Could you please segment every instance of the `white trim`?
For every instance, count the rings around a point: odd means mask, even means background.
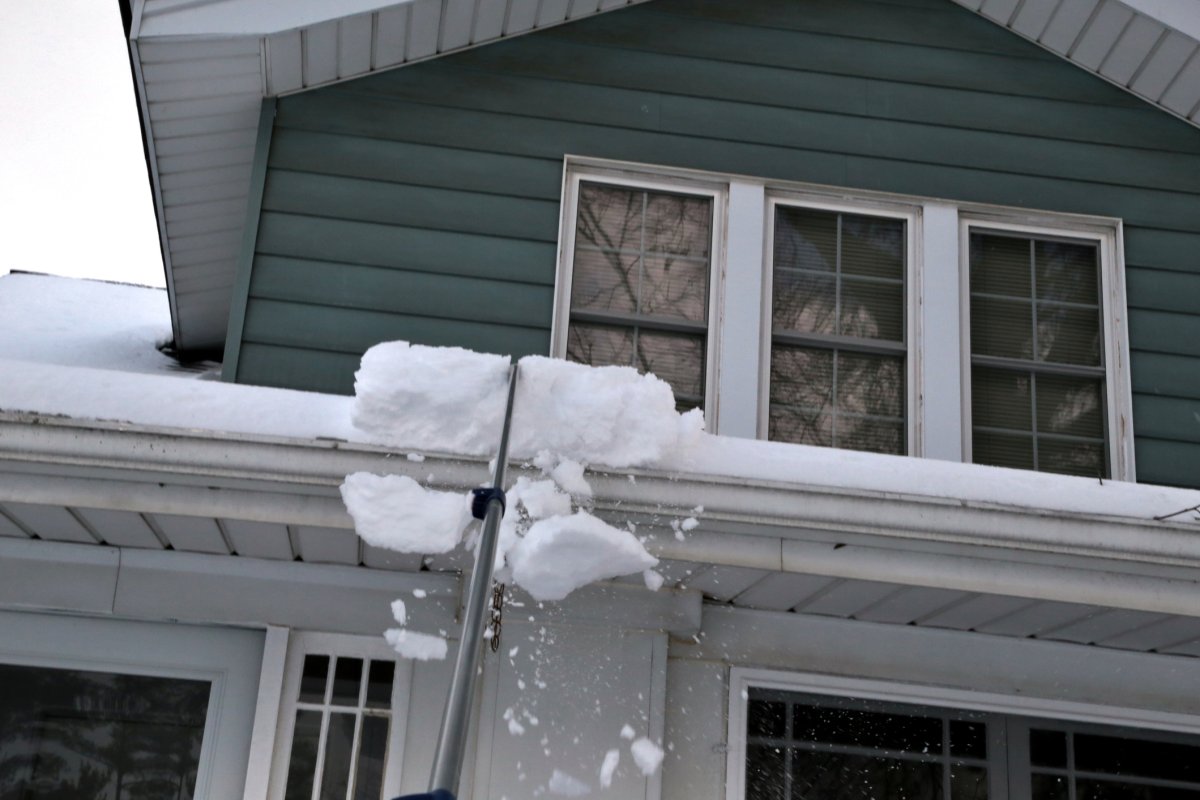
[[[288,643],[286,662],[281,683],[275,731],[273,756],[270,761],[269,800],[283,800],[290,760],[300,680],[305,656],[310,653],[341,657],[360,658],[364,660],[364,673],[360,687],[360,708],[366,691],[366,660],[395,662],[383,783],[383,797],[393,797],[400,791],[400,785],[411,680],[412,662],[401,658],[378,636],[362,636],[307,631],[293,633]],[[314,793],[319,789],[329,715],[323,712],[320,742],[314,781]],[[356,749],[362,716],[360,710],[356,724]],[[326,686],[325,705],[329,700],[331,681]],[[357,763],[357,750],[351,760],[352,769]]]
[[[953,333],[960,330],[961,286],[958,249],[959,237],[958,210],[955,205],[929,202],[924,205],[919,221],[918,254],[912,269],[916,329],[912,340],[921,344],[910,348],[910,359],[915,362],[912,371],[917,377],[913,382],[916,455],[950,461],[963,461],[963,414],[956,387],[962,386],[961,346]]]
[[[960,217],[960,277],[962,284],[962,305],[960,330],[963,371],[962,392],[964,459],[971,460],[971,357],[970,332],[969,239],[972,230],[996,230],[1039,236],[1052,236],[1096,243],[1099,252],[1100,308],[1105,376],[1105,434],[1111,480],[1135,481],[1132,407],[1121,221],[1082,221],[1077,218],[1045,212],[1025,212],[1015,219],[1009,215],[974,211]]]
[[[257,631],[183,626],[185,625],[6,612],[0,611],[0,662],[16,664],[210,681],[211,686],[194,795],[197,800],[221,800],[242,795],[251,738],[253,700],[262,650],[261,634]]]
[[[713,431],[719,418],[718,336],[725,269],[722,256],[726,248],[726,223],[729,186],[718,180],[684,177],[626,169],[592,167],[569,157],[566,161],[565,183],[560,224],[560,245],[556,276],[555,309],[551,334],[551,356],[566,358],[579,191],[581,182],[598,183],[616,187],[694,195],[712,199],[712,219],[709,266],[709,285],[706,330],[706,352],[704,402],[706,427]]]
[[[267,627],[262,661],[244,794],[244,800],[267,800],[286,662],[289,629],[272,625]]]
[[[718,335],[716,344],[719,382],[715,399],[720,413],[715,428],[723,435],[756,438],[758,434],[759,403],[756,388],[761,382],[761,340],[758,335],[764,287],[763,268],[768,240],[765,231],[766,195],[763,183],[734,180],[729,183],[728,224],[721,285],[720,310],[717,316]]]

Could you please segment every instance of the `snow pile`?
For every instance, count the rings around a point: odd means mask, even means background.
[[[626,367],[595,367],[531,355],[521,359],[510,446],[513,458],[530,458],[544,449],[572,461],[620,467],[653,463],[698,436],[704,426],[700,412],[678,415],[671,387],[657,377]],[[505,411],[509,363],[505,357],[475,353],[458,348],[436,348],[391,341],[369,349],[356,376],[353,424],[360,430],[395,447],[479,455],[495,451]]]
[[[569,516],[556,516],[535,522],[507,554],[514,580],[539,601],[562,599],[576,589],[601,579],[648,570],[658,563],[629,532],[613,528],[584,510]]]
[[[354,521],[356,531],[368,544],[398,552],[427,554],[448,552],[458,544],[464,529],[471,519],[470,500],[466,495],[426,489],[410,477],[394,475],[382,476],[362,472],[349,475],[341,486],[343,502]]]

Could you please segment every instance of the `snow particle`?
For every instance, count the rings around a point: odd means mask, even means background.
[[[391,607],[392,615],[398,625],[405,626],[407,623],[406,603],[400,598],[392,602]]]
[[[620,754],[618,749],[610,749],[606,753],[599,772],[599,781],[602,788],[608,788],[611,786],[614,773],[619,764]]]
[[[401,657],[424,661],[429,660],[444,660],[447,653],[447,642],[445,638],[429,634],[424,634],[402,629],[390,629],[385,632],[385,637],[388,643]]]
[[[411,452],[406,455],[407,460],[411,462],[415,462],[419,463],[425,461],[425,455],[415,452]]]
[[[427,595],[426,590],[421,589],[417,588],[412,590],[413,597],[420,599],[424,599]]]
[[[659,573],[653,570],[645,570],[642,574],[646,587],[651,591],[658,591],[662,586],[664,582],[664,577]]]
[[[620,731],[620,738],[627,740],[634,740],[636,733],[632,726],[625,724]]]
[[[653,775],[658,769],[662,761],[664,754],[663,750],[647,737],[641,737],[630,745],[631,754],[644,776]]]
[[[580,797],[590,794],[591,790],[590,786],[583,782],[560,770],[555,769],[549,782],[548,787],[550,793],[568,797]]]

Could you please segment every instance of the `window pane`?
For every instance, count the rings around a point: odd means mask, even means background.
[[[601,248],[606,251],[625,250],[636,252],[642,250],[642,241],[644,210],[643,206],[644,196],[643,192],[585,182],[580,185],[576,233],[576,247],[581,245]]]
[[[363,665],[362,659],[355,658],[337,657],[331,702],[337,705],[358,705]]]
[[[1099,253],[1096,244],[1049,241],[1036,241],[1035,246],[1037,299],[1095,305],[1099,299]]]
[[[1065,768],[1067,764],[1067,754],[1066,733],[1060,731],[1038,730],[1030,730],[1030,751],[1031,763],[1036,766],[1054,767]]]
[[[827,446],[832,444],[833,364],[833,351],[776,345],[772,347],[771,362],[769,420],[769,438],[780,441]]]
[[[322,714],[316,711],[300,710],[296,714],[285,796],[285,800],[311,800],[319,747]]]
[[[935,763],[833,753],[800,752],[793,753],[793,800],[863,800],[870,798],[902,798],[906,800],[939,800],[943,797],[942,784],[942,765]]]
[[[972,368],[971,381],[972,420],[976,427],[999,428],[1009,430],[1031,432],[1033,428],[1031,395],[1032,377],[1029,373],[976,366]]]
[[[1194,783],[1200,788],[1200,746],[1122,737],[1074,733],[1075,767],[1080,770],[1114,775],[1144,777]]]
[[[1061,776],[1038,774],[1031,775],[1032,800],[1068,800],[1069,792],[1067,779]]]
[[[793,738],[797,740],[927,754],[940,754],[943,749],[942,722],[940,718],[797,704],[793,708]]]
[[[983,723],[952,720],[950,724],[950,747],[952,755],[983,759],[987,757],[987,746],[986,727]]]
[[[578,323],[573,323],[568,331],[567,359],[595,366],[633,366],[633,329]]]
[[[786,703],[751,699],[748,704],[748,735],[770,738],[783,738],[786,733]]]
[[[6,798],[110,798],[114,800],[137,800],[144,797],[191,798],[194,791],[211,685],[204,681],[0,664],[0,793]]]
[[[988,783],[987,770],[983,768],[958,765],[952,765],[951,770],[951,800],[988,800]]]
[[[1041,375],[1036,377],[1038,432],[1090,437],[1099,440],[1103,437],[1103,419],[1101,395],[1101,383],[1099,379],[1078,378],[1048,375]]]
[[[776,211],[773,250],[774,266],[778,269],[797,269],[821,271],[832,273],[836,271],[838,260],[838,213],[778,205]]]
[[[645,197],[646,205],[644,251],[651,254],[672,254],[707,261],[711,244],[712,205],[711,200],[707,198],[655,192],[636,192]]]
[[[1200,789],[1194,790],[1156,786],[1140,785],[1110,781],[1086,780],[1081,779],[1076,782],[1076,800],[1200,800]]]
[[[395,663],[387,660],[379,661],[370,661],[366,703],[367,708],[390,708],[395,667]]]
[[[842,238],[841,265],[843,273],[854,276],[868,276],[902,282],[904,277],[905,224],[904,220],[842,214]]]
[[[325,746],[324,761],[319,800],[345,800],[350,772],[356,715],[348,713],[332,713],[330,717]]]
[[[298,699],[302,702],[311,703],[324,703],[329,665],[329,657],[324,655],[316,655],[310,654],[305,656]]]
[[[986,294],[1028,299],[1032,298],[1030,239],[988,234],[972,233],[970,237],[970,289],[973,294]]]
[[[643,261],[640,312],[647,315],[678,318],[696,322],[704,322],[707,317],[708,289],[707,285],[708,261],[683,260],[668,257],[648,256]]]
[[[972,296],[970,312],[971,350],[973,354],[1029,360],[1033,358],[1032,306],[1030,302]]]
[[[773,317],[772,322],[773,330],[786,332],[832,334],[836,332],[835,319],[836,307],[835,303],[836,281],[835,276],[785,270],[776,268],[772,295]]]
[[[380,800],[381,796],[386,753],[388,730],[388,718],[379,716],[364,716],[362,723],[362,732],[355,781],[354,800]]]
[[[571,293],[571,301],[573,310],[590,310],[632,314],[638,309],[639,277],[642,260],[640,255],[582,250],[576,250]]]
[[[640,372],[651,372],[671,385],[678,405],[684,408],[695,407],[702,402],[704,389],[705,337],[684,334],[658,333],[642,328],[637,335],[637,367]]]
[[[1046,362],[1095,366],[1101,365],[1100,328],[1098,309],[1081,309],[1056,306],[1038,305],[1038,318],[1037,339],[1038,353],[1037,360]]]
[[[746,784],[746,800],[789,800],[785,796],[785,783],[783,778],[785,767],[785,757],[784,750],[778,747],[749,745],[747,749]]]
[[[900,342],[904,339],[904,319],[903,286],[899,283],[884,283],[860,281],[847,277],[842,279],[842,292],[839,331],[840,335]]]
[[[1032,435],[1008,434],[982,430],[977,427],[973,429],[973,463],[1021,469],[1035,469]]]

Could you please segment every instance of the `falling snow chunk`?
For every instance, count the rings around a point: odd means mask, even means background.
[[[594,581],[640,572],[653,567],[658,563],[628,531],[616,529],[583,510],[569,517],[556,517],[536,522],[508,554],[514,580],[537,601],[561,600],[573,591]]]
[[[414,452],[409,452],[406,457],[408,461],[420,463],[425,461],[425,456],[422,454]]]
[[[630,745],[631,754],[644,776],[653,775],[658,769],[662,761],[664,754],[663,750],[651,740],[642,736]]]
[[[664,582],[664,577],[659,573],[653,570],[645,570],[642,574],[646,587],[651,591],[658,591],[662,586]]]
[[[611,749],[606,752],[599,774],[599,781],[602,788],[608,788],[611,786],[614,773],[619,764],[620,754],[618,749]]]
[[[512,707],[508,707],[503,714],[503,718],[507,723],[508,730],[511,735],[517,736],[525,734],[525,728],[517,719]]]
[[[628,724],[624,724],[620,732],[620,738],[627,740],[633,740],[636,735],[635,730]]]
[[[413,589],[412,593],[414,597],[420,599],[424,599],[427,595],[426,590],[420,589]]]
[[[549,793],[569,797],[580,797],[590,794],[591,790],[589,785],[560,770],[555,769],[548,785]]]
[[[432,660],[442,660],[446,658],[448,646],[445,638],[429,634],[418,633],[404,629],[390,629],[385,632],[385,638],[389,645],[402,657],[421,661]]]
[[[407,614],[406,605],[402,599],[396,599],[391,605],[392,614],[397,624],[403,626],[407,624]]]
[[[341,487],[343,500],[355,524],[356,531],[369,544],[398,552],[427,554],[448,552],[458,544],[463,530],[471,519],[469,498],[463,494],[428,490],[407,476],[379,476],[362,472],[349,475]]]
[[[681,522],[680,527],[685,532],[693,530],[700,524],[695,517],[689,517]]]
[[[516,498],[524,508],[531,519],[536,520],[558,515],[570,514],[572,509],[570,496],[561,492],[553,480],[532,481],[522,475],[508,494],[510,504]]]

